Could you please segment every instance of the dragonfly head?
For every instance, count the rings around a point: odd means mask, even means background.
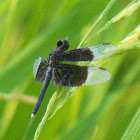
[[[59,39],[61,40],[58,40],[57,44],[57,48],[61,49],[63,51],[67,50],[69,48],[69,44],[67,40],[66,39],[62,40],[64,39]]]

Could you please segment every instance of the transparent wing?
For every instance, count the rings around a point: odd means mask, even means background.
[[[33,73],[35,78],[35,82],[37,83],[42,82],[45,78],[46,73],[48,66],[47,61],[43,59],[41,58],[43,57],[39,57],[35,60],[33,68]]]
[[[110,80],[111,76],[110,72],[107,70],[103,68],[94,66],[89,66],[88,69],[88,74],[87,79],[84,83],[83,85],[94,85],[103,83],[109,80]]]
[[[93,52],[94,57],[93,60],[97,60],[107,58],[113,55],[118,49],[119,48],[115,45],[111,43],[100,43],[102,44],[98,44],[91,46],[87,47]]]

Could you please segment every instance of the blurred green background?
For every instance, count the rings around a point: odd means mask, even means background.
[[[0,3],[0,140],[33,140],[36,131],[35,139],[44,140],[44,139],[53,140],[59,140],[63,139],[67,140],[94,140],[112,140],[125,139],[129,140],[136,139],[140,139],[140,53],[140,0],[111,0],[113,1],[105,0],[59,0],[55,1],[49,0],[1,0]],[[55,48],[58,39],[64,38],[69,35],[70,50],[79,47],[85,47],[100,43],[110,42],[118,45],[119,49],[114,56],[104,60],[93,63],[93,65],[101,66],[109,70],[112,76],[111,80],[103,84],[92,86],[86,86],[75,88],[59,88],[51,83],[50,84],[38,113],[31,119],[31,113],[34,107],[40,92],[43,83],[35,84],[32,69],[35,59],[40,56],[46,59],[51,51]],[[36,130],[46,111],[46,106],[48,110],[46,118],[38,134]],[[97,25],[93,26],[96,21]],[[55,93],[56,89],[59,92]],[[106,8],[105,12],[102,11]],[[53,95],[56,95],[56,99]],[[50,100],[54,102],[49,102]]]

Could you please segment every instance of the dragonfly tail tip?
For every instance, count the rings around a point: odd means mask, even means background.
[[[32,112],[31,117],[32,118],[35,116]]]

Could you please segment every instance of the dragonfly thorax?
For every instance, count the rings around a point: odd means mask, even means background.
[[[54,51],[51,53],[50,54],[47,60],[48,60],[48,64],[50,67],[54,67],[56,64],[60,63],[56,58],[56,54],[58,54]]]

